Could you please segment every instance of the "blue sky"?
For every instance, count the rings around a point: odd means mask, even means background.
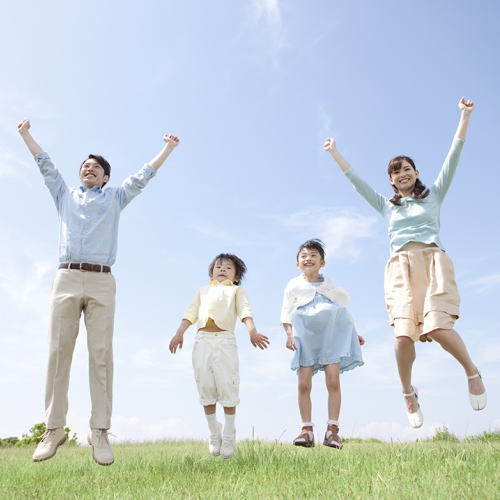
[[[90,151],[103,154],[112,164],[111,184],[119,182],[159,152],[163,133],[176,133],[183,141],[148,187],[122,214],[117,264],[113,267],[118,286],[115,332],[115,390],[113,430],[120,440],[133,440],[206,436],[206,425],[198,401],[189,358],[195,330],[188,330],[185,349],[173,357],[166,348],[196,288],[207,282],[207,266],[215,254],[228,250],[244,258],[249,270],[246,284],[259,330],[272,338],[267,352],[253,350],[242,327],[238,329],[242,383],[237,436],[291,440],[300,423],[296,401],[296,384],[279,319],[283,286],[297,273],[294,260],[298,244],[312,237],[320,237],[329,245],[326,274],[348,290],[352,298],[350,309],[367,343],[363,350],[366,365],[342,376],[341,434],[409,441],[430,435],[442,424],[461,436],[499,428],[500,346],[496,316],[500,295],[500,260],[496,182],[500,76],[497,62],[500,45],[497,22],[500,12],[498,2],[318,1],[243,0],[239,1],[36,2],[0,4],[2,73],[0,84],[0,176],[3,186],[0,243],[0,390],[5,404],[0,417],[0,436],[19,435],[43,418],[43,397],[47,349],[48,300],[57,262],[57,217],[53,202],[15,127],[19,119],[30,118],[34,137],[50,153],[69,184],[78,183],[77,167]],[[420,391],[425,423],[420,431],[407,427],[383,300],[383,269],[389,253],[384,221],[357,195],[321,146],[325,138],[333,135],[346,158],[380,193],[391,194],[384,170],[389,159],[400,153],[414,158],[424,183],[431,185],[447,152],[458,121],[458,100],[463,95],[477,102],[458,172],[442,209],[442,241],[453,260],[462,297],[462,316],[456,325],[481,370],[490,393],[488,407],[478,414],[470,409],[462,369],[435,344],[418,345],[414,381]],[[73,362],[68,425],[84,438],[90,411],[85,333],[82,327]],[[313,380],[313,419],[321,433],[326,416],[326,393],[321,375]]]

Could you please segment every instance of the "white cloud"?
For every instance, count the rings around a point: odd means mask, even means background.
[[[0,177],[15,176],[17,175],[20,169],[32,168],[33,160],[27,155],[22,156],[0,145]]]
[[[270,24],[277,26],[281,26],[281,14],[279,2],[278,0],[253,0],[252,5],[253,3],[254,12],[258,20],[264,16]]]
[[[274,59],[278,56],[279,52],[287,46],[283,27],[281,6],[279,0],[252,0],[252,17],[258,22],[262,20],[266,22],[272,42],[271,41],[271,47],[272,49],[271,54]]]
[[[375,233],[374,229],[377,221],[375,217],[362,215],[348,209],[337,209],[332,207],[309,209],[291,214],[287,216],[278,216],[274,218],[287,227],[309,227],[312,234],[317,234],[326,244],[327,255],[354,261],[358,259],[363,248],[357,244],[357,240],[374,237]]]
[[[470,281],[465,283],[462,287],[474,288],[478,294],[486,294],[490,292],[494,289],[500,286],[500,273],[496,273],[488,275]]]

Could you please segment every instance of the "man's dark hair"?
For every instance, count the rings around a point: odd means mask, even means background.
[[[235,279],[234,284],[238,286],[241,282],[247,270],[247,268],[245,264],[240,258],[233,254],[229,253],[221,253],[216,256],[213,260],[209,266],[209,277],[212,278],[215,265],[220,261],[225,260],[230,260],[234,264],[235,268]]]
[[[389,162],[388,167],[388,174],[390,178],[393,173],[397,173],[402,168],[403,160],[409,163],[415,171],[417,170],[414,161],[408,156],[401,155],[394,158]],[[412,194],[415,199],[422,199],[428,196],[429,191],[421,181],[418,177],[415,182],[414,190]],[[400,201],[402,197],[397,188],[392,184],[393,189],[396,194],[389,201],[395,205],[401,205]]]
[[[310,239],[312,240],[308,240],[301,245],[298,250],[296,258],[297,258],[297,262],[300,253],[302,249],[306,248],[307,249],[313,249],[317,251],[320,255],[322,260],[324,261],[325,259],[325,252],[324,243],[319,239]]]
[[[106,176],[110,177],[110,175],[111,167],[109,163],[103,156],[94,154],[90,154],[87,156],[89,157],[84,160],[80,166],[80,170],[85,162],[89,159],[94,159],[103,169]],[[101,187],[105,187],[106,183],[105,181]]]

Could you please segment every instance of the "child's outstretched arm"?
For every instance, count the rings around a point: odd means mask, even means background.
[[[325,151],[330,153],[339,166],[343,172],[347,172],[351,167],[350,165],[339,152],[336,146],[334,138],[329,138],[324,142],[323,148]]]
[[[246,317],[241,320],[245,325],[248,331],[250,337],[250,341],[254,347],[258,347],[263,350],[267,348],[270,342],[268,338],[262,334],[258,333],[253,320],[252,317]]]
[[[462,97],[459,102],[458,105],[461,113],[459,122],[455,136],[459,139],[465,140],[467,132],[468,124],[471,114],[474,109],[474,103],[470,100],[466,99]]]
[[[43,152],[43,150],[33,138],[29,130],[31,126],[29,120],[22,120],[17,127],[19,133],[23,139],[31,153],[35,155]]]
[[[149,163],[155,170],[158,170],[163,164],[175,147],[177,147],[181,140],[176,136],[169,134],[165,134],[163,139],[166,144],[163,148]]]
[[[192,323],[186,319],[182,319],[180,326],[178,328],[176,334],[172,338],[169,344],[169,349],[171,353],[176,353],[177,348],[182,349],[183,343],[183,337],[186,330],[190,327]]]
[[[283,323],[283,326],[287,336],[286,347],[286,348],[291,350],[294,351],[296,350],[296,346],[293,334],[293,329],[291,324],[289,323]]]

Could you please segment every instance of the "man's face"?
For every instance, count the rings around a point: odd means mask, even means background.
[[[80,181],[83,186],[88,189],[95,187],[102,187],[103,184],[108,182],[109,176],[105,175],[104,170],[95,159],[88,159],[82,164],[80,171]]]

